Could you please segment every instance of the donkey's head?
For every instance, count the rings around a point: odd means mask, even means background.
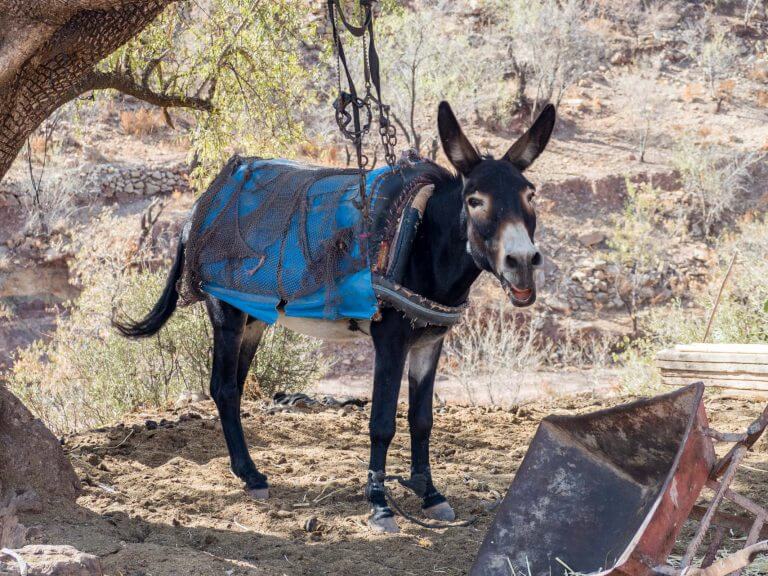
[[[536,216],[533,204],[534,186],[522,174],[546,147],[555,123],[555,109],[550,104],[544,109],[529,130],[514,143],[502,158],[498,160],[480,155],[464,134],[449,105],[443,101],[439,107],[438,126],[445,154],[463,179],[463,201],[462,218],[465,222],[468,252],[478,267],[497,275],[514,306],[530,306],[536,299],[534,271],[542,262],[542,257],[534,242]]]

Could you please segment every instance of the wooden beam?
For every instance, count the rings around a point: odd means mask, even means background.
[[[736,379],[732,380],[726,379],[702,377],[702,374],[690,375],[678,375],[662,374],[662,381],[666,384],[684,386],[699,381],[703,382],[706,387],[718,387],[739,390],[756,391],[768,393],[768,382],[760,380],[740,380]]]
[[[723,363],[766,364],[768,364],[768,354],[728,352],[685,351],[673,349],[666,349],[657,353],[656,357],[660,360],[692,362]]]
[[[715,515],[713,520],[713,524],[719,526],[730,529],[739,531],[744,534],[748,534],[755,521],[751,518],[746,516],[730,514],[718,511]],[[703,517],[707,509],[705,506],[695,505],[691,513],[690,518],[698,521]],[[760,539],[768,539],[768,526],[763,526],[760,532]]]
[[[657,358],[656,364],[662,369],[671,371],[690,372],[699,372],[721,374],[753,374],[757,376],[762,376],[768,379],[768,362],[759,364],[749,364],[733,362],[706,362],[692,361],[670,360],[661,358]]]
[[[716,344],[702,343],[692,343],[690,344],[679,344],[674,347],[674,350],[686,352],[730,353],[753,354],[764,354],[768,355],[768,345],[764,344],[745,344],[723,343]]]

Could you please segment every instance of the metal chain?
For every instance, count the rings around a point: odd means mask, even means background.
[[[356,148],[358,159],[358,166],[362,171],[367,167],[369,159],[362,151],[363,137],[369,133],[372,121],[372,101],[377,104],[379,116],[379,133],[387,164],[394,169],[397,161],[396,154],[397,138],[396,129],[390,118],[390,107],[377,98],[371,93],[370,54],[366,46],[366,39],[372,40],[367,26],[373,31],[373,5],[376,0],[360,0],[359,7],[361,26],[351,25],[341,11],[341,6],[337,0],[328,1],[337,7],[336,11],[331,8],[332,24],[334,31],[334,41],[337,57],[337,80],[339,95],[334,103],[337,123],[343,136],[350,140]],[[343,63],[348,83],[352,83],[346,60],[342,60],[343,49],[338,31],[340,18],[345,27],[356,26],[362,44],[363,62],[365,74],[364,83],[365,92],[362,97],[353,94],[353,85],[349,86],[350,92],[343,91],[341,84],[341,68]],[[349,126],[354,117],[348,110],[350,106],[363,115],[364,119],[358,129]],[[377,82],[376,89],[381,90]]]
[[[396,155],[395,151],[397,144],[397,136],[395,126],[391,123],[389,115],[390,106],[379,103],[379,110],[380,114],[379,123],[379,132],[385,155],[385,159],[390,168],[394,168],[396,163]]]

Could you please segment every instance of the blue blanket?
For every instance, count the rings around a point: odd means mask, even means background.
[[[356,171],[319,168],[284,160],[236,159],[198,201],[187,246],[187,266],[195,276],[196,287],[267,323],[277,321],[279,308],[288,316],[332,320],[341,318],[370,319],[377,311],[377,301],[372,286],[368,242],[360,209],[359,176]],[[372,211],[376,210],[381,184],[395,175],[388,166],[366,173],[366,188]]]

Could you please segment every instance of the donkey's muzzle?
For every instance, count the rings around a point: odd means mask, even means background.
[[[535,272],[541,262],[541,254],[537,251],[533,250],[527,253],[508,254],[503,263],[503,269],[496,273],[513,305],[520,307],[530,306],[536,299],[536,289]]]
[[[531,281],[526,287],[522,287],[510,281],[504,276],[500,277],[501,284],[510,300],[513,305],[519,307],[526,307],[532,305],[536,299],[536,287],[533,281],[533,276],[531,273]]]

